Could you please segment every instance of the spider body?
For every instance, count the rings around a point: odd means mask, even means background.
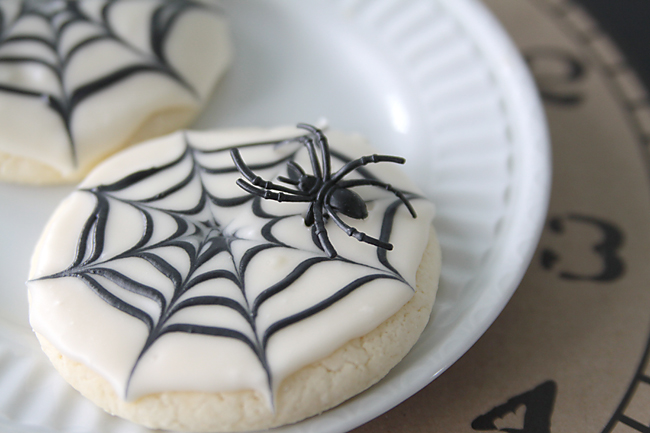
[[[340,218],[339,213],[358,220],[368,218],[368,208],[362,197],[350,188],[361,186],[377,186],[395,194],[404,204],[415,219],[416,213],[404,193],[381,181],[372,179],[360,179],[344,180],[345,176],[357,169],[370,163],[388,162],[404,164],[405,160],[400,157],[375,154],[361,157],[347,163],[335,173],[331,173],[331,159],[328,142],[322,131],[310,125],[301,124],[297,126],[311,133],[298,139],[306,146],[309,155],[313,174],[309,174],[293,160],[287,164],[287,173],[289,177],[279,176],[278,180],[295,188],[267,181],[256,175],[244,162],[238,149],[232,148],[231,155],[235,165],[245,179],[238,179],[237,184],[246,191],[262,198],[282,202],[307,202],[309,206],[304,218],[305,224],[313,227],[314,243],[333,259],[338,254],[329,239],[325,223],[330,217],[337,226],[350,236],[360,241],[388,250],[393,248],[392,244],[368,235],[347,224]],[[318,155],[319,150],[321,155],[320,161]]]
[[[365,202],[360,195],[351,190],[339,187],[335,184],[329,187],[333,189],[329,199],[329,203],[334,210],[347,216],[356,219],[365,219],[368,215],[368,211]],[[289,179],[282,177],[278,178],[287,183],[296,185],[299,190],[308,194],[318,185],[318,179],[314,176],[304,173],[298,165],[292,162],[288,166]],[[314,221],[307,221],[307,225],[311,226]],[[325,186],[324,191],[329,190]]]
[[[368,211],[366,203],[359,194],[351,190],[335,186],[330,196],[329,203],[334,210],[349,217],[360,220],[368,217]]]

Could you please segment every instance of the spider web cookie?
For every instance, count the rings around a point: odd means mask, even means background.
[[[428,243],[433,206],[419,195],[416,187],[391,164],[359,162],[368,149],[360,137],[328,133],[332,146],[327,157],[319,129],[282,128],[271,130],[179,133],[130,149],[98,167],[59,208],[44,231],[34,256],[30,279],[30,321],[50,354],[60,352],[67,358],[87,366],[103,377],[119,400],[100,405],[129,418],[118,407],[169,392],[227,393],[247,391],[267,415],[262,427],[291,421],[317,413],[353,395],[347,391],[331,401],[277,418],[273,410],[286,411],[287,403],[275,404],[284,381],[314,362],[327,358],[355,338],[366,336],[395,314],[416,295],[416,274]],[[309,226],[304,223],[315,203],[266,200],[239,187],[243,159],[248,169],[271,181],[249,179],[251,184],[293,182],[291,171],[299,166],[304,176],[336,179],[344,189],[354,191],[368,211],[364,219],[346,216],[337,205],[332,212],[348,226],[378,242],[365,242],[341,229],[330,215]],[[400,358],[388,358],[381,375],[372,374],[354,394],[380,378],[406,353],[426,322],[422,321],[400,347]],[[435,260],[428,286],[436,286],[438,268]],[[420,319],[428,317],[433,297],[427,307],[418,307]],[[148,424],[166,428],[188,428],[173,424]],[[338,252],[330,255],[324,239]]]
[[[7,0],[0,3],[0,145],[0,179],[32,183],[60,182],[78,180],[98,161],[128,144],[170,132],[189,123],[203,105],[214,84],[229,63],[230,47],[225,21],[220,11],[211,4],[193,0],[85,0],[73,1]]]

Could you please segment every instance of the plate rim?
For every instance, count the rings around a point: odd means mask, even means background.
[[[491,67],[492,79],[499,85],[506,115],[511,119],[510,128],[526,146],[518,146],[515,150],[522,153],[522,161],[537,169],[524,178],[525,182],[518,185],[515,199],[509,201],[509,209],[500,228],[503,234],[506,225],[513,224],[508,239],[501,238],[501,248],[507,249],[511,257],[517,259],[516,270],[502,277],[498,298],[490,299],[495,308],[483,308],[478,305],[493,293],[483,292],[472,309],[466,311],[464,315],[475,314],[475,319],[470,327],[473,332],[472,337],[453,347],[446,361],[438,368],[419,368],[404,381],[409,383],[398,390],[391,389],[391,398],[381,400],[371,396],[380,393],[386,382],[385,378],[364,392],[318,416],[277,430],[288,433],[308,432],[335,433],[351,430],[385,413],[403,402],[431,383],[466,353],[494,322],[515,292],[532,260],[544,227],[550,201],[552,174],[552,154],[549,129],[540,96],[524,60],[516,46],[502,25],[487,7],[478,0],[429,0],[436,2],[454,17]],[[517,203],[528,192],[535,193],[538,199],[524,208]],[[456,325],[449,337],[468,331],[460,325]],[[525,233],[529,242],[518,242],[517,234]],[[342,410],[357,414],[350,417],[337,417]],[[477,281],[488,268],[487,264],[473,280]],[[486,263],[495,261],[495,254],[489,254]]]
[[[496,293],[500,296],[490,302],[501,307],[489,309],[474,307],[480,311],[471,325],[472,337],[463,339],[463,343],[455,345],[445,363],[436,370],[420,368],[408,377],[409,386],[402,386],[399,393],[392,388],[390,398],[382,400],[371,396],[381,392],[382,381],[374,386],[375,393],[365,392],[339,406],[349,413],[355,412],[354,416],[339,416],[340,408],[335,408],[319,416],[276,430],[281,432],[316,431],[323,433],[332,433],[350,430],[390,410],[426,386],[459,359],[483,334],[500,313],[516,290],[533,256],[543,228],[550,198],[551,176],[551,152],[550,141],[542,106],[531,76],[514,44],[501,25],[487,8],[477,0],[423,0],[438,4],[453,16],[456,21],[467,29],[468,37],[481,51],[495,82],[499,84],[501,92],[499,96],[506,104],[504,111],[510,117],[517,118],[517,122],[508,123],[510,128],[519,127],[511,133],[518,134],[528,147],[514,149],[525,153],[522,158],[528,161],[535,159],[536,172],[525,178],[526,183],[518,186],[516,198],[520,198],[524,191],[530,190],[539,194],[534,206],[523,208],[511,199],[506,216],[508,220],[501,228],[503,233],[506,224],[510,222],[519,224],[509,229],[513,237],[517,230],[526,232],[529,241],[525,246],[515,245],[515,239],[506,239],[500,247],[509,251],[518,250],[518,263],[516,271],[505,276],[504,288]],[[9,421],[9,428],[18,431],[48,431],[35,426],[19,424]],[[465,333],[469,330],[458,325],[454,329],[454,333]],[[495,260],[493,253],[485,261]],[[0,415],[0,425],[4,427],[4,421]],[[503,62],[496,68],[498,58]],[[471,309],[465,313],[469,314],[475,309]]]

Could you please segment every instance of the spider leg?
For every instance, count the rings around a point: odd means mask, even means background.
[[[318,203],[313,203],[313,213],[315,229],[315,233],[318,238],[320,242],[321,246],[326,254],[331,258],[335,258],[337,255],[337,253],[330,241],[325,226],[324,217],[321,208]]]
[[[356,179],[352,180],[340,181],[337,185],[342,188],[370,185],[380,187],[396,195],[404,204],[407,208],[413,218],[417,218],[417,215],[415,211],[407,197],[399,190],[393,187],[389,184],[384,183],[380,181],[371,179]]]
[[[300,140],[306,147],[309,155],[313,173],[318,179],[322,179],[323,177],[321,168],[316,151],[314,141],[311,137],[305,136]]]
[[[278,176],[278,179],[286,183],[293,185],[299,185],[299,179],[306,174],[303,168],[298,164],[292,160],[287,163],[287,171],[289,175],[289,178],[282,176]]]
[[[298,185],[298,181],[288,178],[284,176],[278,176],[278,180],[279,180],[285,183],[293,185]]]
[[[311,203],[310,204],[304,218],[305,225],[307,226],[311,226],[314,222],[314,212],[313,208],[315,204]]]
[[[304,170],[301,166],[294,161],[292,160],[287,163],[288,168],[290,169],[292,168],[298,174],[298,178],[300,175],[304,175],[306,174]]]
[[[322,155],[323,171],[323,176],[325,181],[329,180],[331,176],[331,158],[328,141],[326,137],[321,130],[313,126],[308,124],[300,123],[297,127],[308,131],[316,137],[317,142],[320,146]]]
[[[349,236],[353,237],[359,241],[365,243],[373,245],[387,250],[393,250],[393,245],[391,244],[372,237],[346,224],[336,213],[329,205],[325,204],[325,208],[327,212],[331,217],[336,224]]]
[[[401,164],[405,164],[405,159],[401,157],[392,156],[386,155],[380,155],[374,154],[361,157],[355,160],[350,161],[333,174],[332,179],[335,182],[337,182],[346,175],[356,169],[362,166],[372,163],[387,162],[391,162]]]
[[[239,171],[252,185],[260,187],[264,189],[279,191],[299,195],[306,195],[304,192],[285,187],[263,179],[254,173],[246,164],[243,160],[239,151],[236,147],[231,150],[231,156],[235,165]]]
[[[237,179],[236,184],[250,194],[258,196],[265,199],[268,199],[280,202],[308,202],[312,201],[312,198],[307,196],[287,194],[283,192],[276,192],[271,190],[258,187],[251,184],[242,179]]]

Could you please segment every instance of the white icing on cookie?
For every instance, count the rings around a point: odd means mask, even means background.
[[[52,168],[63,178],[74,179],[100,160],[142,135],[149,138],[154,134],[167,133],[188,123],[200,109],[230,60],[231,50],[227,27],[222,13],[213,4],[194,0],[169,2],[158,0],[85,0],[73,1],[7,0],[0,3],[0,118],[0,153],[36,162]]]
[[[294,160],[308,175],[313,174],[306,136],[320,149],[316,134],[297,128],[178,133],[131,148],[100,165],[54,213],[34,253],[29,283],[31,326],[66,356],[87,365],[107,379],[122,398],[132,400],[148,394],[169,391],[199,391],[214,392],[253,389],[269,397],[286,376],[328,355],[352,339],[365,335],[397,311],[412,297],[416,271],[429,238],[434,206],[423,198],[395,163],[367,163],[338,180],[340,185],[355,179],[372,185],[348,187],[362,197],[369,215],[362,220],[341,216],[348,225],[394,247],[391,252],[348,236],[329,216],[325,224],[326,236],[338,255],[332,259],[318,246],[324,244],[304,222],[310,203],[266,200],[247,193],[235,183],[242,175],[233,162],[230,149],[236,147],[249,168],[264,179],[300,192],[285,180],[290,176],[287,164]],[[334,173],[350,161],[373,153],[361,136],[327,133],[332,153],[330,173]],[[376,182],[385,182],[406,195],[403,201],[395,191],[377,186]],[[413,218],[406,206],[409,202],[418,216]],[[317,165],[326,167],[318,149]]]

